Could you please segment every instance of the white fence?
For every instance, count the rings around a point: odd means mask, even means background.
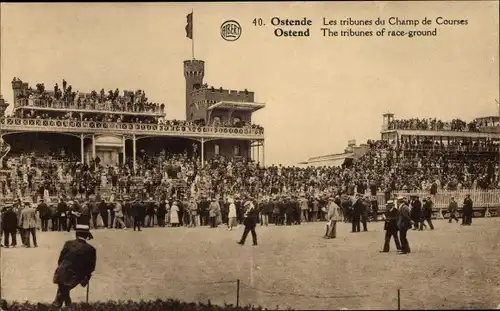
[[[460,208],[462,207],[462,203],[468,193],[473,203],[474,208],[483,208],[500,207],[500,190],[497,189],[493,190],[479,190],[461,189],[463,190],[449,191],[439,190],[437,194],[432,197],[428,191],[412,192],[399,192],[393,193],[393,196],[401,196],[409,198],[412,196],[417,196],[421,199],[431,196],[435,209],[447,209],[452,197],[454,198]],[[384,194],[378,194],[377,199],[379,206],[383,209],[385,208],[386,202]]]

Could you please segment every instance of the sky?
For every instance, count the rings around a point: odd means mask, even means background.
[[[267,106],[254,114],[253,121],[265,127],[265,164],[293,165],[310,157],[342,152],[351,138],[359,144],[380,137],[383,113],[392,112],[396,118],[435,117],[444,120],[460,118],[468,121],[476,117],[498,115],[499,85],[499,5],[498,1],[420,2],[312,2],[204,3],[31,3],[1,4],[0,94],[9,102],[13,101],[11,82],[15,76],[33,86],[42,81],[48,90],[64,79],[80,92],[103,89],[144,90],[151,101],[165,103],[168,119],[185,119],[185,82],[183,74],[183,61],[191,58],[192,43],[185,34],[186,14],[194,10],[194,57],[205,61],[205,80],[210,86],[255,91],[255,100]],[[323,37],[321,32],[323,17],[330,21],[350,18],[357,20],[397,17],[401,19],[421,20],[426,17],[434,22],[429,26],[367,26],[331,26],[333,30],[429,30],[437,29],[438,35],[434,37]],[[283,38],[275,36],[271,17],[298,19],[305,17],[311,20],[310,37]],[[219,27],[225,20],[237,20],[242,28],[242,36],[235,42],[222,40]],[[452,20],[468,20],[465,26],[437,26],[434,21],[440,16]],[[265,26],[254,26],[252,20],[262,18]]]

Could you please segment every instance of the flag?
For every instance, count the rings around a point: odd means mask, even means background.
[[[187,24],[185,28],[186,32],[186,37],[193,39],[193,13],[191,12],[186,16],[187,22]]]

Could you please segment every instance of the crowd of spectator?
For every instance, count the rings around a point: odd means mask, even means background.
[[[411,149],[407,142],[391,143],[384,141],[369,142],[370,147],[367,153],[358,159],[351,161],[347,160],[341,167],[323,167],[269,166],[265,168],[246,158],[226,158],[222,156],[211,158],[202,165],[198,151],[173,154],[165,151],[155,154],[140,151],[136,158],[136,168],[134,172],[131,156],[121,165],[110,166],[101,164],[99,158],[82,165],[78,156],[63,152],[39,154],[32,153],[15,156],[11,155],[5,159],[4,175],[1,185],[2,196],[15,197],[57,196],[64,193],[76,196],[88,197],[104,190],[122,195],[140,195],[144,197],[177,196],[186,195],[190,198],[241,196],[247,194],[257,197],[303,194],[309,197],[319,197],[326,194],[383,193],[389,194],[398,191],[426,191],[434,194],[441,190],[474,189],[488,189],[499,188],[499,145],[485,143],[490,148],[483,152],[474,152],[470,149],[459,152],[447,148],[430,150],[423,148]]]
[[[138,113],[164,113],[165,104],[149,102],[144,90],[130,91],[124,91],[122,96],[117,88],[115,91],[110,90],[107,92],[103,89],[98,93],[94,90],[90,93],[83,93],[73,90],[73,87],[63,80],[61,89],[57,82],[54,86],[53,91],[46,90],[43,83],[38,83],[35,90],[30,87],[21,90],[17,97],[20,101],[31,99],[30,103],[36,106],[47,108],[77,109],[90,110],[97,110]],[[14,81],[18,80],[14,77]]]
[[[410,119],[393,120],[389,122],[388,126],[390,130],[396,129],[403,130],[416,130],[453,131],[462,131],[479,132],[479,127],[477,121],[472,121],[468,123],[462,120],[458,119],[453,119],[452,121],[446,122],[433,118],[425,119],[414,118]]]

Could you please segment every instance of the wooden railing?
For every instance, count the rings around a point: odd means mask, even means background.
[[[40,132],[85,133],[127,134],[159,136],[201,137],[212,138],[251,139],[264,139],[264,134],[262,129],[247,127],[243,128],[206,126],[186,125],[156,124],[130,123],[108,122],[68,120],[42,119],[35,119],[13,118],[9,117],[1,120],[2,131],[25,132]]]

